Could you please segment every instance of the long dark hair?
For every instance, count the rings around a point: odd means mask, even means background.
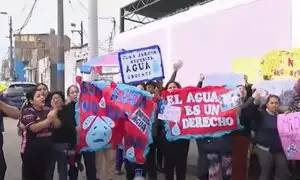
[[[39,88],[37,87],[42,86],[46,87],[46,88],[48,92],[47,98],[46,96],[45,98],[45,105],[49,107],[51,106],[51,99],[49,95],[50,95],[50,92],[48,86],[44,83],[39,83],[34,87]]]
[[[169,85],[173,83],[178,87],[176,88],[181,88],[180,82],[179,84],[177,81],[170,81],[166,84],[165,89],[166,90],[167,90]]]
[[[59,95],[61,98],[64,104],[65,102],[65,97],[63,93],[64,92],[59,91],[55,91],[49,94],[50,100],[52,100],[52,97],[55,95]]]
[[[71,95],[70,94],[70,91],[72,87],[76,88],[78,91],[79,89],[76,85],[72,85],[68,87],[67,90],[67,96]]]

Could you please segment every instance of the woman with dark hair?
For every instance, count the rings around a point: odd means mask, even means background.
[[[166,137],[166,135],[165,128],[164,127],[161,135],[164,137],[163,146],[163,152],[165,164],[164,166],[165,170],[164,171],[166,180],[174,180],[174,172],[175,172],[177,180],[185,180],[186,178],[187,164],[187,159],[189,148],[190,141],[185,139],[181,139],[174,141],[168,141]],[[181,86],[178,82],[174,81],[172,82],[168,82],[166,85],[166,90],[168,91],[172,91],[172,90],[181,88]]]
[[[248,120],[254,121],[256,134],[254,139],[256,143],[255,150],[257,154],[261,168],[259,180],[268,180],[273,178],[277,180],[287,180],[291,179],[291,175],[288,166],[288,162],[282,148],[280,139],[277,128],[277,117],[280,104],[280,100],[278,96],[270,95],[267,99],[266,103],[263,107],[259,108],[261,97],[258,91],[253,93],[252,99],[250,97],[247,103],[241,110],[241,120]],[[275,166],[275,171],[273,169]]]
[[[58,110],[58,113],[57,118],[59,121],[59,127],[55,128],[53,132],[53,137],[54,149],[53,160],[49,167],[48,178],[51,180],[53,179],[53,173],[55,168],[56,162],[58,166],[58,168],[59,180],[67,180],[68,176],[68,165],[69,153],[74,147],[76,143],[76,133],[75,129],[76,127],[75,123],[71,117],[70,119],[70,113],[67,106],[64,106],[65,102],[65,100],[64,96],[62,92],[57,91],[50,94],[49,96],[51,100],[51,107],[54,109]]]
[[[23,179],[30,180],[37,180],[46,179],[47,169],[52,159],[52,146],[53,148],[52,139],[52,130],[53,126],[56,126],[56,117],[57,111],[55,110],[50,111],[50,110],[45,104],[45,98],[43,93],[39,89],[35,88],[27,95],[29,106],[22,111],[21,123],[25,126],[24,130],[25,132],[22,141],[22,147],[23,175]]]
[[[87,180],[96,180],[96,166],[95,153],[93,152],[83,152],[82,154],[78,154],[72,157],[71,161],[69,164],[69,179],[72,180],[77,180],[78,178],[78,170],[82,171],[83,167],[81,163],[81,156],[83,156],[85,165],[86,175]],[[62,119],[69,119],[70,122],[74,123],[75,126],[71,128],[77,129],[76,128],[75,111],[75,105],[77,101],[79,90],[77,86],[75,85],[71,85],[67,90],[67,98],[68,102],[67,103],[64,107],[61,114],[58,115],[62,117]],[[72,147],[71,148],[75,146],[75,144],[70,146]]]
[[[43,83],[38,83],[36,86],[37,90],[41,91],[42,94],[45,98],[45,105],[49,107],[51,107],[51,97],[48,95],[50,94],[49,89],[47,85]]]

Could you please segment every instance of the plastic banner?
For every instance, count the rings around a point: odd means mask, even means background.
[[[76,105],[76,112],[77,126],[79,126],[78,139],[78,148],[83,151],[97,151],[106,148],[115,148],[121,143],[124,133],[124,122],[119,119],[109,117],[107,109],[113,106],[110,102],[106,100],[105,91],[109,92],[111,87],[108,83],[94,82],[89,82],[81,81],[77,78],[80,89],[80,93],[78,101]]]
[[[154,103],[151,94],[145,91],[143,91],[133,86],[122,84],[118,84],[114,90],[110,99],[113,104],[123,111],[127,118],[124,123],[125,133],[124,139],[125,139],[123,148],[125,153],[125,158],[130,161],[140,164],[144,163],[147,154],[149,150],[149,146],[152,142],[152,125],[154,121]]]
[[[124,51],[119,52],[119,61],[121,72],[122,79],[123,83],[128,84],[136,84],[136,83],[148,81],[153,80],[159,80],[164,78],[164,71],[162,58],[161,53],[159,46],[155,45],[155,46],[146,47],[132,50]]]
[[[284,114],[278,115],[277,119],[277,123],[278,133],[279,133],[283,149],[288,160],[300,160],[300,112],[295,112],[297,113]]]
[[[165,107],[170,106],[181,107],[181,113],[178,122],[167,120],[165,120],[166,135],[167,139],[171,141],[179,139],[188,139],[210,137],[219,137],[225,134],[229,133],[238,128],[239,122],[237,108],[240,104],[240,93],[238,89],[230,89],[224,86],[208,86],[203,88],[191,87],[187,87],[182,89],[178,89],[171,92],[167,91],[162,91],[162,100],[159,106],[159,112],[160,116],[163,116]]]

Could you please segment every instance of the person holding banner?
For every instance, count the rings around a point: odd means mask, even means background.
[[[156,155],[158,147],[157,136],[158,138],[157,133],[158,122],[156,119],[154,123],[153,122],[152,132],[153,142],[149,147],[149,151],[147,155],[146,165],[147,173],[150,179],[152,180],[156,180],[157,178],[157,173],[156,168],[157,170],[156,163]],[[148,91],[154,97],[155,95],[156,83],[152,81],[146,83],[146,91]]]
[[[255,121],[256,130],[256,134],[255,139],[256,145],[255,150],[257,154],[261,168],[261,172],[258,180],[268,180],[273,178],[273,176],[275,180],[288,180],[292,177],[288,167],[288,162],[286,158],[281,145],[281,141],[278,133],[277,126],[277,117],[280,104],[280,100],[278,96],[274,95],[270,95],[267,99],[265,105],[260,108],[259,107],[262,98],[258,91],[254,91],[252,98],[248,99],[247,106],[242,107],[241,112],[241,119]],[[275,171],[273,171],[274,169],[275,166]]]
[[[71,157],[71,161],[69,163],[69,179],[72,180],[77,180],[78,178],[78,171],[83,171],[83,166],[81,163],[82,156],[83,156],[86,172],[86,176],[87,180],[96,180],[96,163],[95,152],[82,152],[84,153],[76,154],[77,155]],[[74,123],[76,121],[74,116],[75,112],[75,105],[77,101],[77,98],[79,91],[78,87],[76,85],[72,85],[68,87],[67,92],[67,100],[66,109],[64,113],[69,115]]]
[[[173,141],[171,141],[167,140],[165,131],[164,130],[162,136],[164,137],[163,148],[164,155],[165,161],[165,172],[164,170],[166,180],[174,180],[174,170],[176,173],[176,179],[179,180],[185,180],[186,178],[187,164],[187,156],[188,156],[190,140],[185,139],[181,139]],[[181,88],[181,86],[178,82],[172,81],[174,82],[169,82],[166,84],[166,88],[169,92],[175,89]],[[169,122],[164,122],[167,123]]]

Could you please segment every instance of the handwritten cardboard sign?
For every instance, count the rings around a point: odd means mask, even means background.
[[[153,46],[142,48],[131,50],[119,52],[118,57],[119,57],[119,61],[123,83],[128,84],[133,84],[141,82],[149,81],[154,80],[159,80],[164,78],[164,72],[162,59],[161,52],[159,46],[155,45],[156,46]]]
[[[160,112],[158,115],[158,119],[160,119],[168,121],[179,122],[181,115],[181,109],[180,107],[172,106],[165,106],[163,112]]]
[[[262,93],[266,96],[262,98],[266,99],[270,94],[271,94],[279,96],[281,101],[281,104],[285,106],[290,106],[293,100],[295,95],[294,88],[295,81],[291,79],[278,79],[274,80],[269,80],[261,81],[257,83],[254,84],[252,88],[255,89],[257,89],[259,91],[267,91],[264,93]]]
[[[288,160],[300,160],[300,112],[294,112],[296,113],[284,114],[278,115],[277,124],[277,126],[281,141],[283,149]]]
[[[215,74],[207,75],[206,74],[205,79],[203,83],[203,86],[221,86],[226,85],[231,87],[235,87],[239,85],[245,85],[244,75],[240,73],[219,73]]]

